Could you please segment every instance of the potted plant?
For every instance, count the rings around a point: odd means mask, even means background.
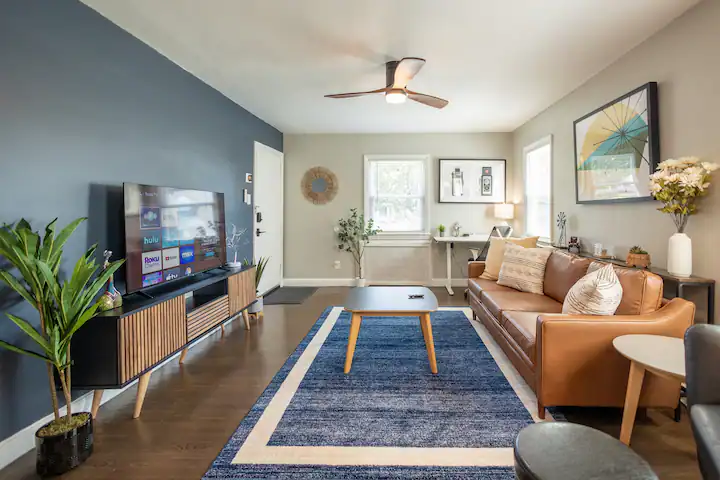
[[[263,316],[263,297],[259,293],[259,284],[269,261],[269,257],[260,257],[257,262],[253,263],[246,259],[243,260],[243,266],[250,266],[255,265],[256,268],[255,273],[255,278],[256,300],[248,309],[248,313],[257,315],[261,317]]]
[[[41,476],[62,474],[78,466],[89,457],[93,449],[93,427],[91,413],[72,413],[71,378],[70,368],[72,363],[70,350],[72,337],[97,312],[96,296],[123,261],[113,262],[97,276],[98,266],[94,258],[97,245],[92,246],[76,263],[69,277],[61,282],[59,276],[64,244],[85,218],[70,223],[55,236],[56,219],[46,226],[44,236],[32,231],[30,224],[23,219],[15,225],[4,225],[0,230],[0,253],[18,272],[17,277],[6,270],[0,271],[0,279],[27,301],[39,313],[39,329],[24,319],[9,313],[5,314],[37,345],[33,350],[25,349],[0,340],[0,346],[14,352],[31,356],[46,362],[51,401],[55,419],[36,431],[36,471]],[[66,405],[65,415],[61,416],[55,380],[57,374]]]
[[[438,224],[437,230],[440,237],[444,237],[446,229],[445,225],[444,224],[440,224],[439,226]]]
[[[647,251],[643,249],[639,246],[633,246],[629,251],[626,260],[627,266],[633,266],[641,268],[648,268],[651,262],[650,256]]]
[[[668,245],[668,272],[677,276],[686,277],[691,276],[692,268],[692,243],[685,230],[689,216],[697,213],[697,199],[707,194],[710,185],[711,173],[719,167],[716,163],[702,162],[696,157],[685,157],[678,159],[668,159],[659,164],[656,172],[650,176],[650,190],[654,198],[664,204],[658,210],[671,215],[678,231],[670,237]]]
[[[337,237],[339,241],[338,248],[352,254],[355,261],[357,276],[355,280],[356,287],[365,287],[365,282],[362,260],[367,243],[369,243],[370,237],[375,235],[382,230],[375,228],[373,219],[370,219],[366,222],[363,214],[359,214],[357,209],[353,208],[350,215],[347,219],[341,218],[338,223],[337,233]]]
[[[231,232],[227,235],[226,242],[227,247],[229,250],[234,252],[233,261],[227,264],[229,267],[234,268],[241,267],[246,262],[239,262],[237,257],[239,256],[237,251],[240,245],[240,241],[245,234],[247,230],[246,228],[238,229],[235,224],[231,224],[232,228]]]

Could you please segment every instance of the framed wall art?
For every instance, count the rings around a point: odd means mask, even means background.
[[[506,160],[502,159],[439,159],[439,203],[504,203],[506,199]]]
[[[659,140],[657,83],[651,82],[636,89],[584,116],[574,122],[575,173],[576,187],[576,203],[611,203],[650,200],[649,177],[656,169],[659,162]]]

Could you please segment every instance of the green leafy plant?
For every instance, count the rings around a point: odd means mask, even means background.
[[[646,255],[649,253],[648,252],[639,246],[633,246],[629,251],[629,253],[634,254]]]
[[[337,236],[339,241],[338,248],[352,254],[356,264],[359,278],[363,278],[362,262],[362,258],[364,254],[365,248],[371,237],[381,232],[381,230],[375,227],[373,219],[369,219],[366,223],[364,215],[354,208],[350,210],[350,216],[347,218],[341,218],[338,223]]]
[[[250,262],[246,257],[243,261],[243,266],[256,266],[255,277],[255,282],[256,294],[259,293],[259,285],[270,258],[268,257],[260,257],[257,262]]]
[[[439,224],[437,228],[438,232],[442,233],[445,232],[446,228],[444,224]]]
[[[6,316],[36,343],[37,351],[24,349],[0,340],[0,346],[12,351],[37,358],[47,363],[50,392],[55,419],[46,429],[49,434],[61,433],[75,427],[72,415],[71,378],[70,370],[71,362],[70,346],[73,335],[96,314],[96,296],[111,276],[122,264],[123,260],[111,263],[106,270],[96,275],[99,267],[94,258],[97,245],[93,245],[76,263],[70,276],[62,282],[58,277],[65,243],[85,218],[81,218],[72,222],[55,235],[57,218],[46,226],[44,236],[32,231],[30,224],[24,219],[13,225],[5,224],[0,230],[0,253],[18,272],[18,277],[6,270],[0,271],[0,279],[37,310],[40,318],[39,331],[29,321],[7,312]],[[54,378],[55,372],[58,375],[67,407],[67,416],[61,419]]]

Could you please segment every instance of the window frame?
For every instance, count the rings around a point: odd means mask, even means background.
[[[432,203],[430,198],[432,194],[430,187],[431,183],[430,156],[425,154],[372,154],[370,155],[364,155],[364,175],[363,198],[363,210],[368,218],[370,210],[369,205],[369,193],[368,189],[370,184],[369,177],[371,170],[371,163],[378,161],[396,161],[400,162],[413,161],[423,162],[423,167],[425,171],[425,181],[423,223],[423,227],[421,231],[405,231],[381,232],[373,238],[377,239],[401,241],[424,240],[428,240],[430,233],[430,211]]]
[[[528,229],[528,211],[527,180],[528,154],[540,148],[547,146],[549,147],[550,165],[550,182],[549,189],[550,193],[549,197],[550,221],[548,226],[550,234],[549,238],[540,236],[539,241],[551,244],[554,232],[553,227],[554,204],[553,199],[553,135],[547,135],[528,145],[523,148],[522,166],[523,170],[523,202],[525,208],[523,226],[525,234],[532,234]]]

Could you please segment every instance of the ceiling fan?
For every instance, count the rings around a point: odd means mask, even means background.
[[[407,84],[419,72],[426,62],[425,59],[413,57],[406,57],[398,61],[390,61],[386,63],[386,87],[380,89],[362,92],[345,93],[339,94],[325,95],[326,98],[345,98],[384,93],[387,103],[394,104],[404,103],[408,98],[414,101],[439,109],[444,108],[449,102],[441,98],[436,97],[412,91],[407,88]]]

